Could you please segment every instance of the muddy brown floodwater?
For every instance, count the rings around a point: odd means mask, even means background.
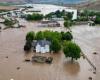
[[[65,31],[66,29],[62,27],[56,28],[58,27],[52,28],[48,28],[38,27],[38,23],[32,22],[27,23],[26,21],[22,20],[20,20],[21,23],[27,26],[26,28],[14,29],[1,30],[3,31],[1,32],[0,33],[0,80],[8,80],[12,79],[17,80],[88,80],[89,77],[92,77],[93,79],[94,80],[97,78],[95,74],[93,74],[93,70],[92,66],[88,63],[86,59],[81,58],[73,64],[70,61],[70,59],[66,59],[63,53],[62,52],[55,54],[43,54],[43,56],[52,56],[54,59],[52,64],[42,64],[38,63],[24,62],[25,59],[30,58],[30,60],[33,55],[35,55],[37,54],[33,52],[28,53],[30,54],[25,54],[24,50],[23,52],[23,47],[25,43],[25,36],[28,31],[32,31],[32,30],[36,32],[42,30],[47,30],[61,31]],[[84,26],[76,26],[72,28],[73,33],[75,42],[77,42],[81,47],[83,51],[96,66],[98,70],[97,71],[100,71],[99,63],[100,57],[99,51],[100,47],[99,42],[100,44],[100,28],[98,27],[89,27],[86,25],[82,25]],[[97,51],[98,52],[98,56],[93,54],[92,55],[93,51]],[[41,55],[42,54],[38,54],[36,55]],[[99,72],[97,74],[99,75]],[[98,78],[99,80],[100,76]]]

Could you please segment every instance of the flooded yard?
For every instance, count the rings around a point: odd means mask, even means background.
[[[0,80],[8,80],[12,79],[17,80],[90,80],[87,78],[91,77],[95,80],[97,79],[96,75],[94,74],[93,73],[94,70],[93,70],[92,66],[88,63],[86,59],[81,58],[73,64],[72,64],[68,58],[67,60],[62,52],[55,54],[43,54],[43,56],[52,56],[53,58],[54,59],[52,64],[46,64],[27,62],[23,61],[27,58],[30,58],[30,60],[33,55],[36,55],[36,53],[32,52],[25,54],[23,47],[25,43],[25,39],[26,33],[30,31],[34,31],[36,32],[41,30],[45,30],[62,31],[66,31],[66,29],[62,27],[49,28],[45,27],[38,27],[38,23],[36,22],[31,22],[27,23],[27,21],[21,20],[20,21],[21,23],[27,26],[26,28],[12,29],[1,30],[3,31],[1,32],[0,33]],[[100,27],[88,27],[87,25],[83,25],[81,26],[76,26],[72,28],[73,33],[74,37],[74,41],[80,45],[82,49],[83,53],[84,52],[97,68],[98,79],[100,78],[99,74],[100,64],[99,65],[100,56],[99,51],[100,53],[100,44],[99,46],[100,40]],[[94,50],[95,51],[99,53],[96,55],[93,54]],[[17,68],[20,67],[19,69]]]

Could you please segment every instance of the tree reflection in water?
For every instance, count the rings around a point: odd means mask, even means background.
[[[76,62],[68,61],[64,63],[64,68],[65,72],[71,76],[73,76],[77,75],[80,70],[80,66],[78,62]]]

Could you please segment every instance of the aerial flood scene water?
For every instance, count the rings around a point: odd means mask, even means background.
[[[42,25],[40,20],[38,21],[29,21],[24,18],[21,18],[17,17],[16,19],[21,27],[13,27],[15,28],[10,27],[4,28],[8,25],[5,25],[5,23],[2,23],[1,20],[5,18],[0,17],[0,76],[0,80],[99,80],[100,78],[100,53],[99,55],[100,49],[100,26],[99,24],[92,26],[91,27],[87,21],[83,22],[79,21],[83,24],[77,24],[78,22],[70,27],[70,29],[65,27],[63,24],[64,24],[64,20],[61,18],[59,21],[57,17],[57,21],[60,25],[60,27],[54,26],[56,27],[47,27],[45,23]],[[31,49],[28,53],[24,50],[24,46],[26,42],[26,36],[28,32],[32,31],[35,33],[39,32],[40,31],[46,31],[46,30],[55,32],[56,31],[60,33],[61,32],[66,32],[70,31],[73,36],[72,42],[77,44],[81,49],[80,55],[82,56],[76,60],[75,59],[72,63],[71,59],[66,57],[63,51],[63,49],[56,53],[50,52],[46,53],[42,52],[38,53],[36,50],[36,52]],[[48,6],[43,4],[32,4],[36,6],[35,10],[37,13],[36,9],[39,10],[41,10],[41,14],[45,14],[44,15],[51,13],[49,12],[54,12],[58,10],[61,10],[66,9],[66,11],[74,13],[72,18],[73,20],[77,18],[78,13],[76,13],[77,11],[77,9],[72,8],[68,8],[59,6],[49,5]],[[48,64],[44,62],[43,63],[39,62],[32,61],[32,56],[52,57],[53,59],[51,64]],[[26,15],[29,13],[22,12]],[[23,5],[19,5],[22,6],[19,8],[22,8]],[[32,15],[32,12],[29,14]],[[0,13],[1,16],[3,14],[1,13]],[[44,22],[47,20],[43,20]],[[29,6],[30,8],[30,5],[26,5]],[[16,16],[14,15],[13,15],[14,17]],[[6,17],[8,16],[3,16]]]

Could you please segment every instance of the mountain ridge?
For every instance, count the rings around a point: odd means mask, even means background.
[[[19,1],[23,2],[25,0],[0,0],[1,4],[3,2],[21,2]]]
[[[67,3],[69,4],[72,3],[70,4],[74,3],[78,3],[83,2],[88,0],[0,0],[0,2],[25,2],[32,3],[30,2],[35,3],[60,3],[58,4],[64,3],[62,4]]]

